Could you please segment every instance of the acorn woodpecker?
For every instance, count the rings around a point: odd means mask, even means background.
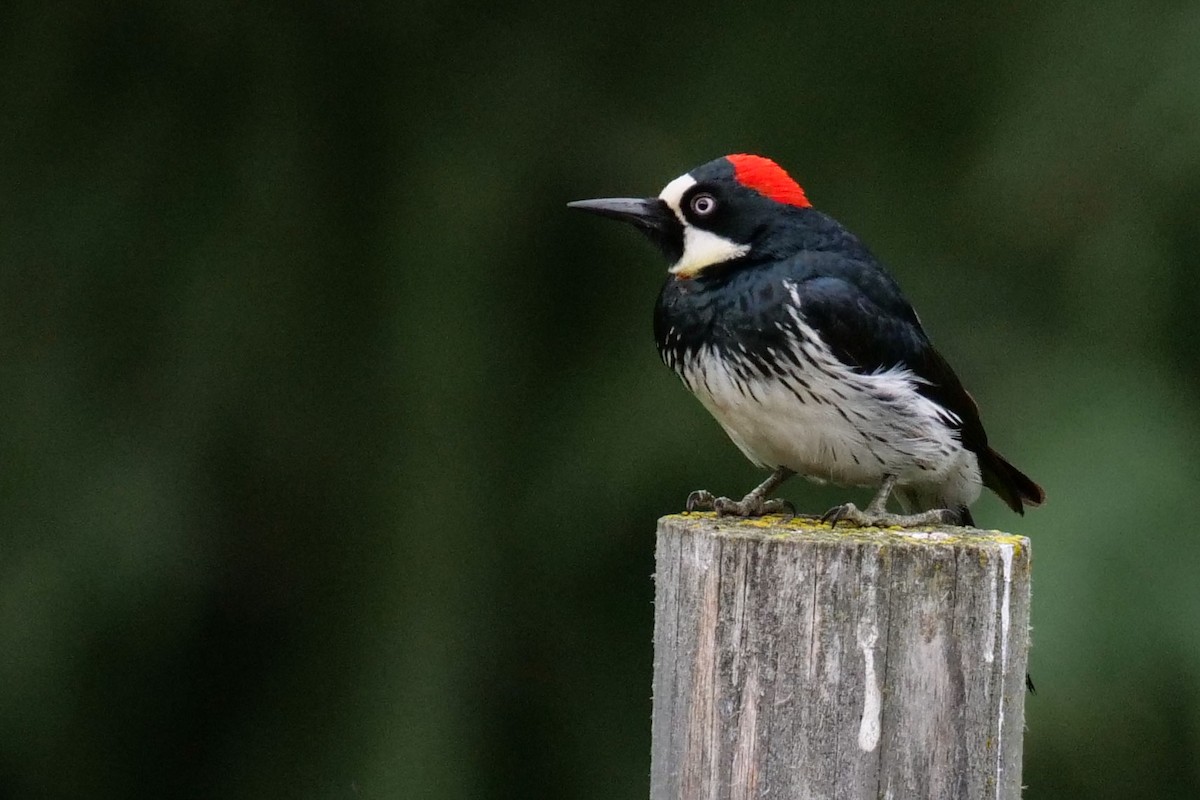
[[[986,485],[1016,512],[1044,501],[1044,491],[990,447],[976,405],[944,358],[933,348],[917,316],[894,279],[863,243],[834,219],[812,208],[802,188],[776,163],[759,155],[735,154],[711,161],[671,181],[656,198],[609,198],[572,202],[568,206],[634,224],[663,252],[671,266],[655,307],[654,331],[660,357],[691,390],[750,461],[773,472],[740,501],[698,490],[687,498],[687,510],[712,509],[720,515],[752,516],[795,511],[789,502],[769,496],[794,473],[818,482],[878,489],[865,510],[845,502],[819,518],[861,525],[974,524],[969,509]],[[888,513],[886,505],[893,492],[907,514]]]

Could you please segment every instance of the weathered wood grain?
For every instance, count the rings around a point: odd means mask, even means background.
[[[771,520],[729,521],[698,514],[666,517],[659,521],[656,557],[655,647],[651,800],[859,798],[946,800],[1019,798],[1030,590],[1030,547],[1023,537],[958,528],[915,531],[840,529]]]

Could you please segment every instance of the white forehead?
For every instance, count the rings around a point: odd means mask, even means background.
[[[698,182],[689,174],[684,174],[673,180],[660,192],[659,199],[664,200],[679,218],[681,222],[685,222],[681,212],[681,200],[684,193]]]

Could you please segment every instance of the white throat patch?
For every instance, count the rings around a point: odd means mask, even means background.
[[[683,226],[683,253],[679,260],[668,269],[671,274],[685,278],[693,277],[706,267],[745,255],[750,249],[748,245],[740,244],[711,232],[697,228],[687,221],[681,210],[682,195],[697,182],[689,173],[672,180],[662,191],[659,196],[673,211]]]

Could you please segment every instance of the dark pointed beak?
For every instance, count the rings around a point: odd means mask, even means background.
[[[665,233],[678,223],[674,214],[665,202],[657,198],[603,198],[569,202],[567,206],[632,224],[649,233]]]

